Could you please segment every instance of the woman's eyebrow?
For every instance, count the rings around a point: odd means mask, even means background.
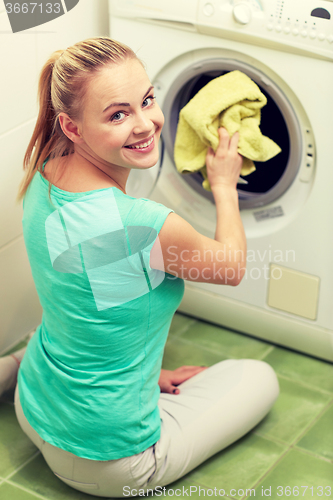
[[[119,107],[126,106],[130,106],[130,103],[122,102],[114,102],[116,103],[112,103],[106,107],[103,111],[103,113],[106,112],[109,108],[114,107],[121,106]],[[145,99],[154,87],[152,86],[151,85],[143,97],[143,101]]]
[[[146,93],[143,97],[143,99],[145,99],[151,91],[152,90],[154,89],[154,86],[150,86],[147,92]]]

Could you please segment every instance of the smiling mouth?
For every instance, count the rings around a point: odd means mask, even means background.
[[[145,142],[138,144],[130,146],[125,146],[126,148],[133,149],[144,149],[149,147],[152,143],[154,139],[154,137],[153,135],[150,139]]]

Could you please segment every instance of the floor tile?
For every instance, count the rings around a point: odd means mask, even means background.
[[[327,411],[319,418],[313,426],[297,444],[297,447],[311,452],[315,454],[333,461],[333,405],[331,405]]]
[[[193,481],[207,488],[217,488],[217,490],[224,489],[227,495],[236,498],[241,498],[245,494],[241,492],[252,488],[269,469],[276,463],[279,458],[286,450],[287,446],[273,442],[267,439],[249,433],[249,434],[210,459],[185,477],[190,484]]]
[[[181,335],[182,338],[192,341],[197,345],[221,354],[225,357],[238,359],[241,358],[248,358],[261,359],[268,351],[271,347],[270,345],[245,335],[235,333],[225,329],[202,321],[198,321]]]
[[[289,497],[293,498],[297,497],[303,500],[314,500],[320,497],[325,498],[332,498],[333,494],[333,464],[297,450],[291,450],[272,471],[266,477],[256,489],[256,497],[265,498],[260,492],[271,489],[271,498],[276,499]],[[313,486],[313,490],[309,489]]]
[[[78,491],[68,486],[54,475],[44,460],[43,455],[38,455],[35,459],[30,462],[11,477],[11,482],[23,486],[24,488],[43,496],[49,500],[99,500],[102,498],[93,495],[89,495]]]
[[[173,370],[183,365],[187,365],[210,366],[226,358],[221,354],[212,352],[202,348],[193,343],[184,341],[180,338],[175,337],[169,338],[165,347],[162,367],[165,369]]]
[[[324,361],[300,354],[289,350],[276,347],[273,351],[266,356],[265,359],[274,369],[276,373],[315,388],[333,393],[333,365]]]
[[[187,480],[183,478],[165,487],[165,489],[158,490],[158,493],[154,493],[157,497],[161,492],[161,497],[164,498],[172,497],[187,498],[187,497],[195,500],[202,499],[202,497],[209,496],[209,492],[207,493],[207,488],[201,486],[195,483]]]
[[[0,487],[0,498],[3,500],[37,500],[38,497],[36,496],[32,493],[27,492],[13,485],[7,483],[3,483]]]
[[[37,449],[21,429],[17,421],[15,413],[14,406],[6,403],[0,403],[0,476],[5,478],[14,471],[21,465],[27,461],[31,456],[37,452]]]
[[[175,336],[183,332],[189,328],[197,322],[194,318],[178,313],[176,313],[173,318],[172,321],[169,332],[169,336]]]
[[[278,440],[289,444],[293,443],[295,439],[303,433],[329,402],[332,397],[328,394],[322,393],[287,379],[279,378],[280,390],[280,394],[276,402],[268,415],[255,429],[255,433],[269,438]]]

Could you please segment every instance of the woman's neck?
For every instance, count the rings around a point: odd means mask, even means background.
[[[47,162],[43,174],[45,178],[53,183],[57,187],[63,190],[71,192],[82,192],[111,187],[115,187],[126,194],[125,188],[130,169],[124,169],[107,167],[86,154],[82,155],[80,151],[74,151],[74,153],[61,158],[56,158]]]

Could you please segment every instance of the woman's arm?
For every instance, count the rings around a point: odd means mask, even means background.
[[[208,282],[219,284],[238,285],[245,273],[246,257],[246,239],[238,205],[237,183],[242,165],[242,158],[237,152],[239,136],[237,132],[230,140],[227,130],[220,128],[219,133],[220,141],[216,153],[209,149],[206,160],[207,173],[216,205],[217,221],[215,239],[209,238],[200,234],[187,222],[176,214],[172,213],[168,216],[159,234],[159,238],[152,249],[150,264],[152,268],[159,269],[178,277],[192,281]]]

